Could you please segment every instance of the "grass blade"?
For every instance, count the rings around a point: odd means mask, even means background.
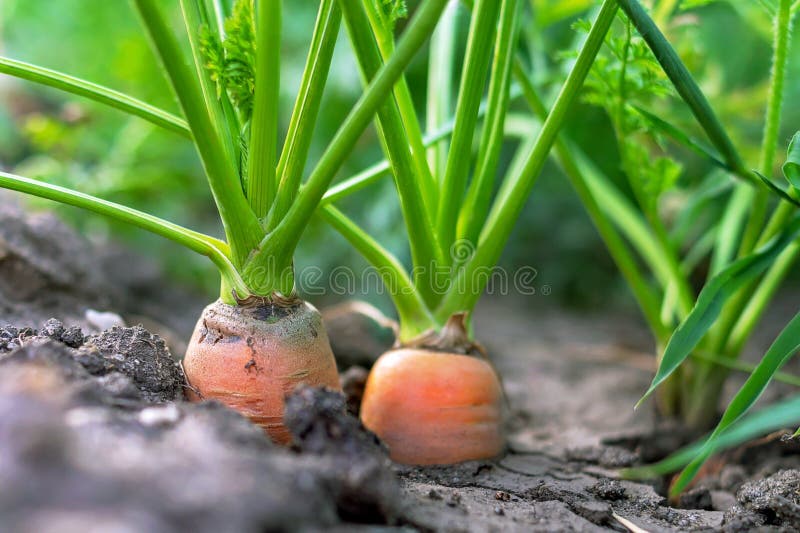
[[[787,191],[781,188],[771,180],[759,172],[755,170],[753,171],[758,177],[770,190],[776,194],[782,199],[800,208],[800,202],[792,197]]]
[[[779,370],[800,348],[800,312],[794,317],[780,333],[752,373],[729,404],[716,428],[706,442],[704,449],[684,470],[676,480],[670,490],[673,493],[680,493],[692,480],[714,450],[716,437],[740,419],[756,402],[774,376]]]
[[[699,295],[695,306],[689,315],[677,328],[668,343],[656,374],[649,388],[636,405],[637,407],[687,358],[719,316],[725,303],[740,288],[761,274],[773,263],[775,259],[800,233],[800,216],[796,216],[780,235],[775,238],[757,252],[733,262],[708,282]]]
[[[139,117],[165,129],[178,133],[184,137],[191,138],[191,132],[186,121],[179,117],[120,92],[59,72],[8,58],[0,57],[0,73],[5,74],[87,98]]]
[[[715,441],[714,451],[718,452],[732,447],[769,432],[795,425],[800,421],[800,394],[771,405],[757,412],[747,416],[719,435]],[[657,463],[650,465],[623,470],[620,474],[629,479],[640,479],[651,478],[667,474],[678,470],[691,462],[704,447],[705,441],[701,440],[682,449],[671,456]]]

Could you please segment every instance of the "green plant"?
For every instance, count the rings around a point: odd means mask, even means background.
[[[633,201],[589,158],[565,137],[556,144],[559,161],[578,193],[630,287],[655,338],[660,363],[653,383],[639,403],[655,392],[661,414],[679,417],[688,427],[700,433],[714,425],[722,387],[731,369],[743,370],[737,358],[797,256],[800,218],[795,211],[798,204],[793,182],[797,165],[796,140],[783,167],[788,183],[785,187],[771,181],[777,152],[792,17],[799,7],[788,0],[763,3],[774,18],[772,68],[757,170],[750,170],[683,61],[646,11],[636,0],[617,0],[622,13],[589,77],[586,101],[605,110],[616,132],[621,166]],[[782,365],[800,346],[796,320],[792,320],[756,367],[743,367],[752,374],[704,445],[651,467],[633,470],[630,475],[665,473],[691,463],[671,488],[677,493],[688,484],[712,451],[774,424],[767,415],[741,419]],[[669,142],[706,160],[715,169],[703,178],[681,184],[694,195],[677,214],[666,216],[662,198],[677,185],[683,173],[681,164],[667,148]],[[706,135],[711,147],[651,110],[672,96],[679,96]],[[543,119],[547,112],[537,88],[521,66],[516,71],[532,110]],[[655,18],[666,21],[678,4],[667,0],[656,3]],[[702,290],[695,294],[692,282],[707,259],[709,268]],[[775,197],[779,204],[767,221],[768,207]],[[721,214],[709,216],[721,200],[725,204]],[[786,413],[785,405],[775,406],[776,413]]]
[[[407,271],[393,255],[331,205],[321,212],[325,218],[382,273],[399,314],[399,343],[409,343],[422,336],[441,333],[453,315],[470,314],[490,278],[487,274],[496,263],[564,121],[565,114],[575,100],[617,9],[612,2],[605,2],[576,63],[532,148],[520,148],[519,161],[505,176],[494,199],[495,178],[506,133],[505,123],[510,100],[519,91],[512,84],[515,52],[521,19],[521,4],[515,0],[498,2],[478,1],[471,5],[472,15],[467,40],[463,72],[458,80],[453,64],[457,2],[453,2],[437,31],[430,50],[426,125],[430,131],[444,127],[443,118],[454,114],[452,137],[435,141],[428,152],[408,86],[403,78],[398,81],[392,97],[378,110],[377,121],[384,150],[398,191],[412,255],[412,268]],[[376,2],[352,3],[343,8],[344,18],[366,85],[393,52],[392,21]],[[471,165],[472,146],[481,113],[481,100],[488,79],[485,116],[480,133],[475,164]]]
[[[494,268],[533,187],[611,25],[617,9],[614,1],[605,0],[552,109],[534,142],[519,145],[515,161],[498,185],[495,181],[506,136],[506,122],[511,97],[515,55],[521,22],[522,3],[515,0],[478,0],[469,4],[471,15],[460,79],[454,68],[457,2],[451,2],[430,48],[426,111],[427,129],[441,128],[443,118],[453,114],[453,133],[447,141],[439,140],[427,151],[407,81],[400,77],[391,97],[377,111],[377,124],[381,143],[394,179],[410,244],[412,269],[406,270],[397,258],[334,206],[327,206],[321,213],[380,273],[399,314],[398,345],[405,349],[382,356],[372,369],[362,405],[363,421],[387,441],[395,460],[424,464],[453,462],[495,455],[502,447],[500,411],[499,385],[495,373],[481,362],[480,379],[467,380],[467,356],[477,356],[481,349],[468,332],[470,315],[490,280]],[[344,19],[365,85],[373,80],[383,61],[390,61],[395,48],[393,33],[394,22],[377,1],[342,3]],[[452,425],[434,424],[434,413],[448,408],[448,397],[474,397],[474,414],[459,406]],[[416,396],[394,395],[387,375],[415,376]],[[486,113],[482,128],[478,127],[482,99],[487,82]],[[481,383],[477,391],[461,391],[456,383]],[[474,137],[478,138],[474,166],[472,152]]]
[[[357,103],[304,185],[300,184],[339,23],[339,10],[334,1],[322,2],[312,44],[283,151],[277,154],[277,85],[279,81],[279,32],[255,30],[280,23],[280,2],[265,2],[255,20],[251,3],[245,0],[235,3],[185,0],[180,4],[192,54],[188,61],[178,40],[168,26],[164,8],[149,0],[135,2],[186,118],[178,117],[119,92],[60,73],[6,58],[0,58],[0,72],[77,94],[130,113],[193,140],[204,165],[225,231],[225,243],[124,207],[43,183],[3,173],[2,186],[99,212],[147,229],[210,257],[220,269],[225,284],[235,290],[237,298],[292,292],[291,256],[306,221],[312,216],[333,177],[381,101],[430,32],[444,6],[444,0],[426,2],[393,55]],[[223,290],[220,297],[232,303],[233,297],[229,290]],[[225,21],[225,14],[232,9],[232,16]]]
[[[428,0],[420,6],[387,61],[373,73],[372,79],[303,184],[302,178],[340,24],[339,5],[333,0],[321,1],[302,81],[282,151],[277,150],[282,4],[280,0],[239,1],[181,0],[180,5],[187,43],[168,24],[170,14],[157,0],[133,0],[181,108],[181,118],[119,92],[57,72],[5,58],[0,59],[0,72],[83,96],[144,119],[192,140],[201,161],[224,229],[225,240],[216,239],[137,210],[70,189],[0,171],[2,187],[86,209],[151,231],[212,259],[222,278],[219,302],[208,307],[201,318],[184,362],[190,382],[199,397],[215,396],[252,417],[280,441],[285,437],[280,420],[284,391],[298,380],[338,387],[335,365],[317,314],[296,297],[292,257],[306,225],[318,209],[333,178],[407,66],[432,31],[445,5],[445,0]],[[282,381],[265,383],[253,390],[247,372],[266,356],[282,360],[288,370]],[[209,347],[206,341],[213,326],[217,336],[232,338],[227,348]],[[254,365],[233,363],[237,357],[252,354]],[[271,325],[280,319],[298,323],[291,327],[275,328]]]

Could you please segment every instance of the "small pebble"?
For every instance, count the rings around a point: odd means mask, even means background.
[[[115,326],[125,327],[125,323],[121,316],[112,312],[103,312],[92,309],[87,309],[84,314],[86,320],[99,331],[104,331],[110,329]]]
[[[139,414],[138,419],[141,424],[148,427],[172,425],[178,421],[180,417],[180,412],[178,408],[175,404],[170,403],[163,406],[155,407],[149,407],[142,410]]]

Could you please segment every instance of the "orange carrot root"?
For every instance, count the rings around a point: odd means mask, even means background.
[[[497,456],[503,452],[505,443],[502,427],[503,394],[497,375],[489,362],[476,357],[413,348],[404,348],[388,352],[378,359],[368,378],[361,407],[361,421],[388,445],[392,459],[401,463],[421,465],[448,464]]]
[[[247,307],[234,306],[217,301],[206,308],[198,321],[182,364],[191,389],[188,395],[191,400],[214,399],[238,411],[263,428],[276,443],[288,444],[292,438],[283,424],[284,398],[300,383],[340,390],[339,378],[331,348],[318,311],[310,304],[300,301],[288,307],[265,304]]]

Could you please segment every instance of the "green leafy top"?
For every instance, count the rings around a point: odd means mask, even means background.
[[[381,8],[390,29],[394,29],[397,20],[407,18],[408,14],[407,4],[405,0],[381,0]]]
[[[620,18],[606,38],[605,47],[593,65],[585,86],[584,101],[606,110],[617,132],[622,166],[640,203],[645,210],[654,211],[658,197],[674,186],[681,174],[682,168],[677,162],[670,158],[654,155],[653,150],[663,143],[662,133],[636,109],[650,107],[655,100],[675,93],[644,39],[634,34],[628,21]],[[580,21],[574,25],[579,30],[588,31],[587,21]]]
[[[202,27],[200,33],[201,50],[205,61],[205,67],[216,84],[219,97],[225,90],[236,108],[243,123],[248,121],[252,113],[255,79],[256,38],[253,5],[252,0],[237,0],[234,5],[232,15],[224,22],[225,36],[222,40],[207,26]]]

